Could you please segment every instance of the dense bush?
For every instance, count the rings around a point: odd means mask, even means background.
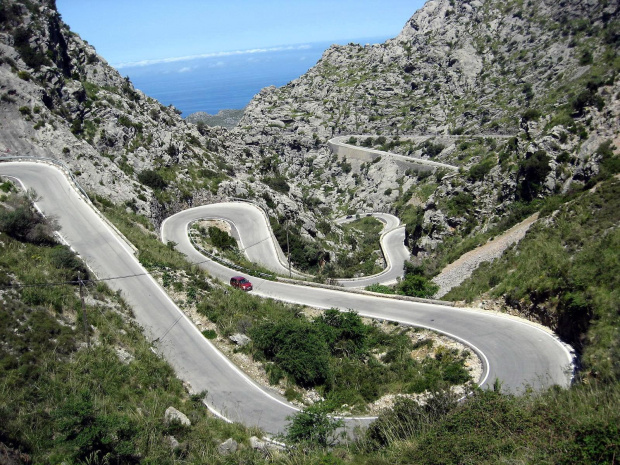
[[[21,195],[13,194],[6,200],[7,207],[0,207],[0,231],[16,239],[38,244],[51,244],[55,242],[53,235],[55,230],[59,228],[55,222],[42,216],[34,210],[27,198]]]
[[[534,108],[530,108],[526,110],[525,110],[522,115],[521,117],[522,121],[526,122],[531,121],[535,121],[539,119],[542,115],[541,111],[539,110]]]
[[[536,198],[542,189],[546,176],[550,173],[551,169],[549,165],[550,159],[544,150],[538,150],[526,158],[520,165],[517,177],[517,181],[519,186],[519,190],[518,194],[519,198],[526,201],[530,201]]]
[[[340,419],[334,419],[329,416],[329,407],[323,403],[315,403],[296,414],[287,418],[290,422],[285,436],[285,440],[290,443],[302,443],[307,446],[316,447],[326,447],[335,443],[337,429],[344,425],[344,421]]]
[[[161,174],[154,170],[144,170],[138,174],[138,180],[143,184],[153,189],[158,190],[162,190],[166,188],[167,184],[161,175]]]
[[[78,277],[83,280],[88,280],[88,271],[85,265],[69,247],[64,245],[58,245],[52,249],[50,256],[52,265],[59,270],[64,270],[63,274],[68,281],[77,281]]]
[[[475,182],[480,181],[490,172],[493,167],[495,163],[493,158],[489,157],[479,163],[472,166],[469,170],[469,179]]]
[[[413,274],[408,274],[401,280],[397,286],[397,292],[403,295],[422,298],[430,298],[439,290],[439,286],[435,284],[427,278],[421,275]]]
[[[208,229],[208,233],[212,244],[216,247],[223,250],[229,249],[233,249],[237,247],[237,243],[234,238],[224,231],[214,226],[210,226]]]
[[[268,322],[254,328],[250,331],[255,347],[263,352],[267,358],[273,360],[295,380],[300,386],[309,387],[325,383],[329,376],[329,348],[318,328],[303,320],[290,320],[279,322]]]
[[[586,88],[571,100],[570,104],[575,116],[583,116],[586,107],[596,107],[600,111],[604,106],[604,100],[597,92],[598,85],[591,83]]]
[[[341,312],[334,309],[327,310],[315,320],[314,325],[318,327],[333,355],[341,357],[352,358],[359,358],[365,356],[368,350],[368,339],[367,341],[368,328],[362,321],[358,314],[353,312]]]

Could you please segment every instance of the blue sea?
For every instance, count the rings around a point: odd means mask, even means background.
[[[317,63],[323,53],[334,41],[250,50],[227,52],[196,57],[180,58],[139,65],[125,65],[119,69],[121,74],[130,78],[135,87],[167,106],[172,104],[181,111],[184,117],[198,111],[214,114],[223,109],[243,109],[262,88],[273,85],[280,87],[302,75]],[[361,44],[385,42],[387,36],[347,41]]]

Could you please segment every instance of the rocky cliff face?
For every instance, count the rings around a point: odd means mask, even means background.
[[[618,15],[618,1],[483,1],[431,0],[407,22],[399,36],[380,45],[331,46],[317,65],[305,75],[283,87],[264,89],[248,106],[236,132],[250,158],[263,161],[266,150],[280,162],[278,171],[296,186],[294,194],[311,196],[326,211],[373,209],[402,210],[405,203],[423,204],[418,224],[410,229],[410,244],[416,253],[429,253],[451,236],[467,236],[496,226],[513,213],[515,203],[528,203],[542,196],[570,190],[575,183],[581,185],[598,174],[600,158],[597,151],[603,142],[611,139],[618,146]],[[442,177],[441,172],[427,187],[436,191],[427,199],[416,190],[423,181],[421,176],[398,167],[386,159],[370,166],[334,158],[324,144],[331,136],[348,134],[373,136],[375,142],[356,136],[356,144],[377,145],[398,152],[440,160],[461,167],[460,175]],[[408,135],[432,136],[416,140]]]

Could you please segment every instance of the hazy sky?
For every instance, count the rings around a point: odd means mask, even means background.
[[[96,48],[98,53],[112,65],[118,67],[131,63],[219,53],[327,41],[346,41],[364,38],[396,36],[416,10],[424,4],[423,0],[183,0],[56,0],[57,7],[69,27]]]

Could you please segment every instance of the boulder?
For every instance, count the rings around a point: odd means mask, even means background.
[[[191,426],[191,422],[187,416],[175,408],[171,406],[166,409],[165,414],[165,421],[167,425],[172,423],[177,422],[184,426]]]
[[[219,445],[217,449],[219,454],[222,455],[228,455],[232,454],[236,452],[238,448],[238,444],[234,439],[230,438],[224,442]]]
[[[229,339],[233,342],[240,347],[243,347],[247,345],[251,340],[249,337],[241,333],[237,333],[230,336]]]

